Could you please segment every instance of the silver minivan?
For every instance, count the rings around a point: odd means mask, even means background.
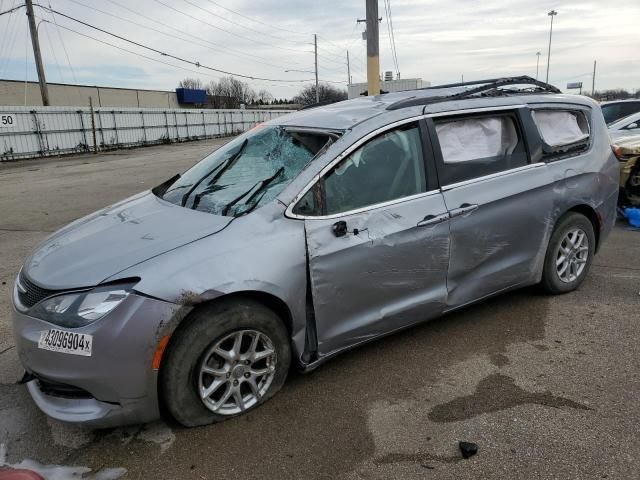
[[[306,372],[345,350],[509,290],[540,283],[551,294],[573,291],[584,281],[593,258],[614,225],[618,190],[618,167],[599,105],[584,96],[562,95],[556,88],[524,76],[459,84],[368,97],[302,110],[256,127],[226,144],[184,173],[154,188],[76,221],[50,236],[27,258],[14,286],[14,328],[26,386],[38,406],[52,418],[99,427],[151,421],[163,410],[187,427],[217,422],[244,413],[271,398],[283,385],[291,366]]]

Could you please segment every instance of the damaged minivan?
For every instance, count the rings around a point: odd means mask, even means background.
[[[562,94],[554,87],[525,76],[455,84],[367,97],[302,110],[259,125],[221,147],[192,168],[157,187],[71,223],[42,242],[25,261],[14,285],[14,327],[25,383],[36,404],[52,418],[99,427],[151,421],[165,412],[187,427],[217,422],[245,413],[271,398],[283,385],[291,366],[308,372],[340,352],[506,291],[538,283],[552,295],[573,291],[584,281],[593,259],[615,223],[619,172],[600,107],[587,97]]]

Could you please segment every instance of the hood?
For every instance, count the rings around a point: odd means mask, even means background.
[[[74,222],[55,233],[39,245],[26,261],[23,270],[27,277],[41,287],[53,290],[94,286],[127,268],[163,253],[217,232],[224,228],[233,218],[196,211],[171,204],[158,198],[149,191],[106,208]]]

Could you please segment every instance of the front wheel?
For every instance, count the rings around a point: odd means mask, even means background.
[[[595,251],[595,236],[592,224],[584,215],[572,212],[561,218],[553,232],[546,254],[541,285],[549,292],[555,294],[565,293],[575,290],[584,280],[589,270]]]
[[[279,317],[271,310],[256,302],[242,300],[231,303],[214,304],[202,307],[191,314],[173,336],[161,368],[160,385],[165,406],[176,420],[185,426],[196,426],[219,422],[231,417],[242,414],[271,398],[284,385],[290,364],[290,351],[287,331]]]

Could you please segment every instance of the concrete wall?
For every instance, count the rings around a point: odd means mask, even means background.
[[[173,108],[180,108],[175,92],[169,91],[147,90],[61,84],[49,83],[48,87],[51,106],[89,106],[89,96],[93,101],[94,107]],[[25,82],[9,80],[0,80],[0,105],[5,106],[17,105],[36,106],[42,106],[39,84],[35,82]]]

